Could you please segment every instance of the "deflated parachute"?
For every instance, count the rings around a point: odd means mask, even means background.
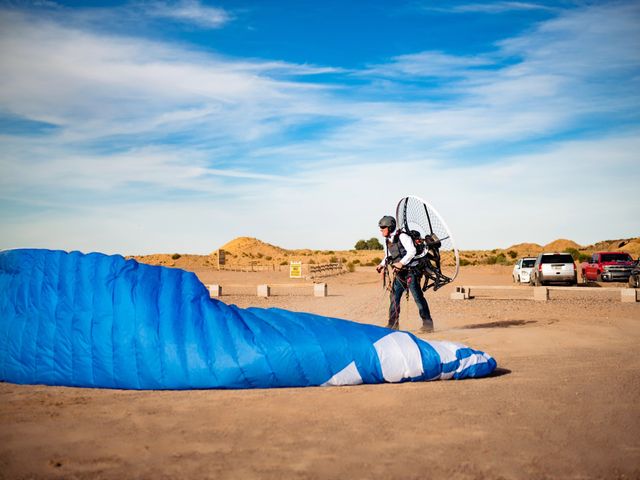
[[[145,265],[117,256],[71,252],[23,249],[0,252],[0,380],[17,383],[136,389],[259,388],[413,381],[486,376],[496,368],[496,362],[489,355],[452,342],[425,342],[408,333],[326,317],[277,309],[239,308],[210,298],[208,292],[193,273],[176,269]]]

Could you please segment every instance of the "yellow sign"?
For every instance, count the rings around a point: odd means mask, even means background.
[[[298,262],[291,261],[290,264],[290,278],[302,278],[302,264],[299,260]]]

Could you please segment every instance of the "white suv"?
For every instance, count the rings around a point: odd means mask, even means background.
[[[530,284],[537,286],[544,285],[549,282],[565,282],[571,285],[577,285],[577,270],[572,256],[568,253],[541,253],[537,257],[530,276]]]
[[[534,265],[536,258],[534,257],[523,257],[517,261],[513,268],[512,275],[513,281],[519,283],[529,283],[530,279],[530,274]]]

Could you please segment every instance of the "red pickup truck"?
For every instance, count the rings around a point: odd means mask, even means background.
[[[632,269],[635,263],[630,255],[624,252],[597,252],[592,255],[590,260],[582,263],[581,267],[582,281],[586,283],[588,281],[628,281]]]

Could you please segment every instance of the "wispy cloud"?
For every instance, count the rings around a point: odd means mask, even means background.
[[[498,2],[487,2],[467,3],[442,6],[443,5],[423,5],[424,10],[452,13],[473,13],[496,14],[500,14],[518,11],[532,11],[536,10],[549,11],[557,11],[557,8],[539,3],[506,1],[500,1]]]
[[[225,9],[203,5],[197,0],[178,0],[176,1],[158,1],[144,2],[138,4],[146,14],[155,17],[169,19],[207,29],[215,29],[220,28],[232,20],[232,16]]]

